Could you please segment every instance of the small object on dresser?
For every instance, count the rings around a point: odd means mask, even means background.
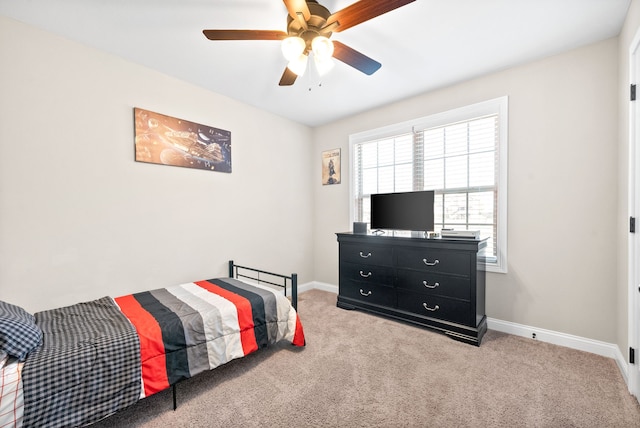
[[[480,238],[480,231],[476,230],[460,230],[446,229],[442,229],[441,234],[442,238],[466,239],[476,239],[476,240]]]
[[[367,232],[367,223],[365,222],[354,222],[353,225],[353,233],[356,234],[366,234]]]

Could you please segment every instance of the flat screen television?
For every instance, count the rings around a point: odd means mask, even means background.
[[[371,229],[405,230],[414,231],[434,231],[434,191],[416,191],[414,192],[407,192],[376,194],[371,194]]]

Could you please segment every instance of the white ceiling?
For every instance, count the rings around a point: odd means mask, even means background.
[[[620,31],[631,0],[419,0],[342,32],[334,33],[332,37],[382,63],[382,69],[369,77],[337,60],[332,71],[320,81],[312,72],[298,79],[292,87],[279,87],[278,83],[286,64],[277,41],[209,41],[202,34],[203,29],[286,30],[287,9],[281,0],[0,0],[0,14],[4,15],[99,49],[306,125],[317,126],[360,112],[458,82],[616,36]],[[332,13],[351,4],[356,0],[320,0]]]

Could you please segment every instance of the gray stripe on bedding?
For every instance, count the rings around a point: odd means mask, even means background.
[[[172,294],[166,289],[158,289],[150,292],[158,301],[180,318],[186,344],[187,359],[189,367],[190,377],[196,374],[209,369],[209,363],[203,319],[200,313],[189,305]]]

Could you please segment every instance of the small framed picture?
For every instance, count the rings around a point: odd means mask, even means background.
[[[322,152],[322,184],[327,185],[340,184],[341,180],[341,149],[336,149],[328,150]]]

